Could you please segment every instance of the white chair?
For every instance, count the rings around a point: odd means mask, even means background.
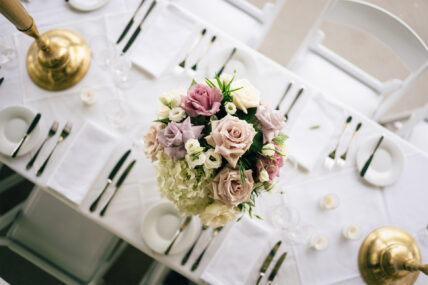
[[[117,237],[81,215],[63,202],[42,190],[35,188],[23,206],[19,205],[11,211],[16,213],[18,209],[22,208],[14,220],[5,237],[0,237],[0,245],[9,247],[9,248],[66,284],[96,284],[128,245]],[[1,220],[5,217],[0,217],[0,225],[6,226],[6,223]]]
[[[267,2],[261,10],[257,7],[245,0],[212,0],[208,1],[194,0],[173,0],[173,2],[191,12],[198,17],[218,28],[227,34],[249,46],[257,49],[263,40],[278,13],[286,0],[274,0],[275,3]]]
[[[408,87],[423,70],[425,65],[428,61],[428,48],[420,38],[406,23],[387,11],[374,5],[360,1],[352,0],[334,0],[329,3],[305,40],[290,62],[289,68],[310,82],[321,90],[373,119],[377,119],[387,110],[404,94]],[[394,78],[386,82],[381,82],[372,76],[330,50],[322,44],[324,34],[319,27],[326,21],[352,27],[370,34],[392,49],[410,73],[403,81]]]

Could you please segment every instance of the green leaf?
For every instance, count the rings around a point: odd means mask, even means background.
[[[197,83],[193,78],[192,81],[188,89],[190,89],[192,86],[197,84]]]
[[[263,136],[261,132],[259,131],[258,131],[253,140],[253,142],[250,148],[250,150],[251,152],[260,153],[263,146]]]
[[[154,121],[154,122],[158,122],[167,124],[171,122],[172,121],[168,118],[163,118],[165,119],[159,119]]]
[[[277,137],[273,138],[272,141],[276,143],[278,146],[282,146],[284,143],[288,138],[288,136],[281,132],[280,132]]]
[[[235,115],[240,119],[245,121],[251,124],[254,121],[257,110],[256,106],[255,108],[251,108],[247,109],[247,114],[245,114],[242,110],[238,110]]]

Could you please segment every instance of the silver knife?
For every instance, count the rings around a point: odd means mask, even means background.
[[[258,285],[263,277],[274,257],[280,246],[282,242],[283,241],[278,241],[273,247],[269,253],[266,257],[259,271],[259,276],[257,280],[256,285]]]
[[[142,0],[135,11],[125,28],[119,37],[116,43],[117,44],[119,44],[128,32],[132,25],[133,25],[135,16],[136,16],[143,4],[144,4],[145,0]]]
[[[360,173],[360,176],[363,177],[368,169],[377,150],[382,142],[384,138],[384,136],[381,136],[376,145],[372,153],[366,162]]]
[[[294,106],[297,101],[304,91],[304,88],[300,88],[298,91],[297,95],[296,96],[292,102],[284,116],[287,121],[288,119],[289,114],[288,116],[289,112],[290,113]]]
[[[167,249],[165,250],[164,254],[167,255],[168,255],[173,246],[181,233],[184,231],[192,219],[192,217],[191,216],[187,216],[185,220],[177,232],[175,233],[171,242]]]
[[[285,259],[287,255],[287,252],[284,252],[278,260],[274,268],[268,278],[268,285],[272,284],[272,283],[278,272]]]
[[[107,179],[107,182],[105,186],[95,201],[91,204],[90,208],[89,208],[91,212],[95,211],[96,208],[98,203],[105,192],[111,184],[115,176],[129,155],[131,151],[132,150],[127,150],[122,156],[111,171]]]
[[[25,136],[21,139],[17,146],[14,150],[11,156],[13,158],[15,158],[17,155],[20,149],[31,133],[37,125],[41,117],[41,115],[42,114],[38,113],[37,114],[32,121],[26,132]]]

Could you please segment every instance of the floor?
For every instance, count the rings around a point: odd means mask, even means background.
[[[286,66],[329,0],[287,0],[274,23],[265,40],[259,48],[261,52],[276,61]],[[357,62],[362,68],[367,70],[380,79],[386,79],[391,76],[397,76],[402,77],[406,75],[406,70],[392,53],[365,35],[355,31],[351,32],[347,29],[329,24],[323,27],[327,34],[325,44],[352,62]],[[5,248],[0,248],[0,277],[12,284],[59,284],[58,281],[35,266]],[[412,27],[427,44],[428,42],[428,18],[425,13],[428,9],[428,0],[367,0],[397,15]],[[105,284],[137,284],[143,275],[145,270],[151,262],[150,258],[133,247],[129,247],[106,276]],[[398,112],[428,103],[428,74],[424,74],[407,96],[391,109],[391,113]],[[249,0],[261,7],[267,0]],[[383,63],[388,62],[391,67],[390,61],[394,61],[393,68],[385,69]],[[5,200],[18,199],[25,195],[21,193],[17,196]],[[172,284],[180,278],[176,276],[171,276]]]

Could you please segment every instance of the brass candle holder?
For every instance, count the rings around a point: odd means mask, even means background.
[[[402,285],[413,284],[419,276],[419,272],[422,272],[428,276],[428,265],[421,265],[421,256],[419,248],[414,239],[407,233],[397,228],[391,227],[383,227],[374,231],[367,236],[360,248],[358,260],[359,268],[361,274],[366,283],[370,285]]]
[[[17,0],[2,0],[0,3],[0,12],[16,26],[18,30],[34,38],[35,42],[31,45],[27,54],[26,64],[28,73],[33,82],[41,88],[53,91],[63,90],[71,87],[78,83],[85,75],[90,67],[91,55],[89,47],[81,37],[72,31],[58,29],[49,31],[41,35],[39,33],[33,19],[24,8]]]

